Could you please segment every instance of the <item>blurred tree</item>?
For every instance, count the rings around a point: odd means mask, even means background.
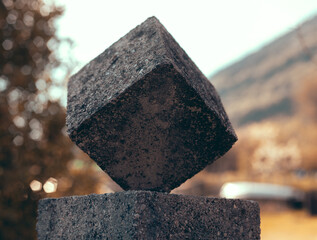
[[[316,74],[308,77],[307,79],[303,79],[300,86],[296,92],[295,93],[295,98],[298,112],[307,119],[308,119],[312,122],[317,122],[317,93],[316,95],[317,89],[317,71]]]
[[[58,196],[96,192],[99,171],[91,161],[75,159],[79,152],[70,141],[65,132],[65,110],[60,104],[66,77],[68,76],[72,67],[71,59],[62,62],[58,57],[57,51],[61,45],[69,46],[71,42],[57,38],[54,20],[62,14],[62,9],[49,1],[33,0],[0,0],[0,239],[36,239],[35,229],[37,202],[39,198],[47,196]],[[85,169],[82,171],[74,171],[74,168]]]
[[[298,127],[297,134],[299,136],[300,140],[303,159],[303,168],[307,170],[317,171],[317,150],[316,146],[317,138],[317,83],[317,71],[315,71],[315,74],[309,75],[306,79],[302,79],[300,86],[295,93],[295,98],[297,109],[298,115],[300,122]]]

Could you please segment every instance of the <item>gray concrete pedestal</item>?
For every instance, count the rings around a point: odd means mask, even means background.
[[[44,199],[39,202],[37,229],[39,240],[50,239],[245,239],[260,239],[260,212],[258,204],[253,201],[212,198],[171,194],[147,191],[127,191],[118,193],[109,194],[65,197],[57,199]]]

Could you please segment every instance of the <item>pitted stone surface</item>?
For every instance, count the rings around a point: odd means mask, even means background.
[[[67,125],[69,134],[72,140],[85,152],[124,189],[164,191],[168,192],[190,178],[229,150],[237,138],[224,110],[218,95],[213,87],[177,43],[156,18],[152,17],[134,29],[92,61],[70,79],[68,87]]]
[[[253,240],[260,239],[260,217],[259,207],[256,202],[244,200],[223,199],[169,194],[146,191],[130,191],[111,194],[79,196],[54,199],[45,199],[39,201],[37,229],[39,240],[50,239],[170,239],[218,239]]]

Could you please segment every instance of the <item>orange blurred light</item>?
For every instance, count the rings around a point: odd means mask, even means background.
[[[30,189],[31,187],[32,191],[40,191],[42,188],[42,183],[36,180],[33,180],[30,184]]]
[[[51,178],[48,179],[43,186],[44,191],[47,193],[51,193],[55,192],[57,188],[58,182],[56,179],[51,177]]]

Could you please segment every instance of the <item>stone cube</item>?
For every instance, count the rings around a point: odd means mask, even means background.
[[[39,240],[50,239],[154,239],[218,239],[255,240],[260,239],[260,222],[259,207],[256,202],[244,200],[223,199],[180,195],[146,191],[129,191],[111,194],[66,197],[57,199],[44,199],[39,201],[37,229]]]
[[[156,18],[152,17],[131,31],[94,59],[70,79],[68,86],[67,126],[70,138],[100,166],[115,181],[125,190],[149,190],[169,192],[187,180],[228,151],[237,139],[217,93],[212,85],[195,65],[184,51]]]

